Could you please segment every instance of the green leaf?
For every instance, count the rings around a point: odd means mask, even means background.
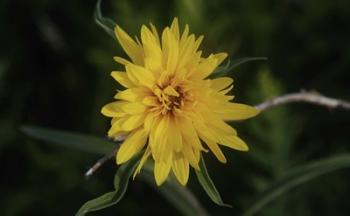
[[[300,167],[296,168],[292,171],[287,173],[283,178],[277,181],[271,185],[264,191],[259,195],[255,201],[247,211],[242,215],[248,216],[253,215],[260,211],[262,208],[281,195],[287,192],[291,189],[304,183],[327,173],[346,168],[350,168],[350,155],[341,155],[339,156],[335,156],[330,158],[324,159],[309,163]]]
[[[76,216],[81,216],[85,215],[90,212],[97,211],[111,206],[117,204],[121,200],[125,193],[127,189],[129,180],[135,170],[138,163],[142,155],[141,153],[134,157],[126,163],[120,166],[115,175],[114,182],[115,191],[109,192],[99,197],[94,199],[87,202],[80,208],[76,214]]]
[[[20,128],[24,133],[31,137],[50,143],[73,148],[87,152],[103,155],[112,152],[115,146],[115,143],[104,139],[92,136],[58,130],[32,126],[24,126]],[[175,182],[166,181],[162,187],[155,186],[153,175],[153,171],[151,167],[146,168],[147,162],[140,177],[153,187],[182,213],[185,215],[207,215],[206,211],[201,205],[193,194],[184,187]],[[109,192],[95,199],[89,201],[82,206],[77,215],[83,215],[91,211],[95,211],[116,204],[123,196],[127,188],[128,180],[136,167],[131,163],[128,162],[120,167],[118,170],[114,180],[115,191]],[[128,172],[128,176],[124,177],[126,172]],[[139,157],[135,160],[138,161]]]
[[[116,25],[116,24],[112,19],[104,17],[102,14],[101,9],[101,1],[103,0],[97,0],[96,7],[95,5],[94,18],[96,23],[108,34],[113,38],[115,39],[114,29]]]
[[[227,207],[231,207],[233,206],[224,203],[219,193],[209,175],[207,170],[203,156],[202,156],[199,164],[200,168],[200,171],[196,170],[196,172],[197,178],[200,183],[202,187],[206,192],[209,197],[210,197],[212,201],[218,205]]]
[[[21,131],[27,135],[40,140],[55,144],[73,148],[87,152],[97,154],[103,155],[112,152],[116,144],[110,141],[92,136],[58,130],[32,126],[21,126]]]
[[[163,183],[163,185],[159,187],[155,184],[153,172],[153,169],[150,163],[146,163],[141,173],[140,172],[140,177],[151,186],[158,192],[167,200],[180,212],[184,215],[192,216],[193,215],[209,215],[193,194],[185,187],[181,185],[176,181],[169,177],[167,181]]]
[[[211,79],[220,77],[225,76],[231,71],[242,64],[252,61],[265,60],[269,59],[265,57],[247,57],[245,58],[241,58],[231,62],[230,59],[225,66],[221,66],[216,69],[209,77]]]

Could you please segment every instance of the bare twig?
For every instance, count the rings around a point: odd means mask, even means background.
[[[98,160],[89,170],[85,172],[84,176],[88,179],[89,178],[105,163],[109,160],[113,158],[116,154],[119,149],[120,145],[120,142],[124,140],[126,138],[127,134],[128,133],[123,133],[116,137],[114,137],[114,141],[118,142],[117,143],[116,147],[114,148],[112,152],[107,154],[103,157]]]
[[[290,103],[301,103],[301,102],[313,104],[321,106],[324,106],[328,108],[340,108],[348,110],[350,110],[350,102],[349,102],[342,100],[327,97],[313,91],[301,91],[303,92],[296,93],[292,93],[272,98],[257,105],[255,107],[261,111],[264,111],[273,107],[274,107]]]
[[[329,108],[342,108],[350,111],[350,102],[342,100],[331,98],[324,96],[319,93],[312,91],[302,91],[298,93],[292,93],[272,98],[261,103],[255,106],[255,107],[261,111],[265,111],[268,109],[278,106],[291,103],[308,103],[326,107]],[[107,154],[96,162],[85,174],[85,177],[88,178],[92,176],[103,164],[114,157],[119,148],[118,144],[115,149],[111,153]],[[124,136],[117,137],[115,141],[123,141],[127,135],[122,135]]]
[[[120,145],[118,144],[113,150],[112,152],[107,154],[103,157],[98,160],[87,172],[86,171],[84,175],[87,179],[89,178],[104,164],[111,159],[114,158],[118,150]]]

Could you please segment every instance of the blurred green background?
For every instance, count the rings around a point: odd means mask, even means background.
[[[111,58],[116,55],[125,55],[118,44],[93,22],[94,0],[77,1],[39,0],[34,1],[18,0],[1,0],[0,5],[0,103],[0,216],[23,215],[73,215],[84,202],[112,189],[112,180],[117,166],[109,161],[89,182],[84,179],[83,172],[99,158],[97,156],[37,141],[22,134],[19,130],[20,125],[28,124],[86,133],[102,137],[106,134],[109,120],[100,114],[100,107],[111,101],[117,86],[109,75],[112,70],[121,69]],[[229,53],[231,59],[266,55],[270,60],[249,63],[241,66],[231,73],[235,80],[236,101],[252,104],[256,104],[270,97],[303,89],[316,90],[328,96],[349,100],[350,70],[350,1],[310,0],[306,1],[294,0],[206,1],[202,0],[150,1],[105,0],[102,5],[104,14],[112,18],[128,32],[137,35],[141,24],[152,22],[160,29],[169,24],[174,16],[178,16],[181,26],[188,22],[193,33],[206,35],[202,48],[207,53],[224,51]],[[291,169],[309,161],[350,151],[349,134],[350,112],[303,104],[293,104],[270,110],[251,120],[233,124],[250,146],[251,151],[246,153],[224,150],[229,162],[223,166],[210,155],[206,155],[208,169],[225,202],[233,205],[232,209],[219,207],[212,203],[198,184],[192,172],[189,187],[212,215],[238,215],[248,207],[259,191]],[[350,174],[347,169],[322,176],[290,191],[266,207],[259,215],[349,215]],[[153,189],[137,178],[131,184],[124,198],[118,205],[91,215],[178,215],[179,213]]]

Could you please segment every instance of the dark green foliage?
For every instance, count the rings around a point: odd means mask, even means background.
[[[108,34],[113,38],[115,38],[114,29],[116,25],[116,24],[112,19],[104,17],[102,14],[101,5],[101,0],[97,0],[97,2],[95,7],[94,18],[96,23]]]
[[[24,126],[20,128],[25,134],[36,139],[46,141],[55,144],[64,146],[82,151],[100,155],[104,155],[109,153],[113,151],[114,147],[120,143],[114,143],[111,141],[106,140],[92,136],[81,134],[75,133],[56,130],[38,127],[30,126]]]
[[[119,167],[115,175],[114,180],[114,191],[105,194],[87,202],[82,206],[76,214],[76,216],[81,216],[85,215],[90,212],[97,211],[109,207],[118,203],[123,197],[126,191],[128,186],[129,180],[135,170],[140,159],[143,154],[139,154],[134,157],[129,161]]]
[[[108,155],[114,151],[115,147],[112,143],[100,138],[88,135],[80,134],[76,133],[30,126],[24,126],[20,129],[26,134],[36,139],[63,146],[99,155]],[[157,191],[184,215],[207,215],[206,210],[201,205],[194,195],[186,188],[182,186],[171,178],[170,178],[160,187],[156,186],[153,175],[153,167],[148,161],[143,169],[143,171],[140,175],[142,179]],[[102,195],[83,204],[76,214],[77,216],[81,216],[91,212],[101,210],[119,203],[126,193],[131,175],[134,173],[135,169],[138,164],[143,152],[140,152],[129,161],[118,168],[114,177],[114,191],[109,192]],[[205,170],[204,162],[202,162],[202,169]]]
[[[325,159],[303,165],[286,173],[285,176],[272,184],[270,184],[266,190],[260,194],[256,200],[252,202],[252,204],[245,213],[244,216],[254,215],[262,211],[263,207],[289,190],[302,184],[308,181],[318,177],[327,173],[333,172],[341,169],[350,168],[350,155],[341,155],[335,156]]]
[[[116,42],[95,24],[94,17],[95,0],[81,1],[23,1],[2,0],[0,4],[1,47],[0,52],[0,168],[1,172],[0,187],[1,194],[0,203],[1,215],[73,215],[85,200],[111,190],[111,183],[117,167],[114,162],[108,162],[90,181],[85,181],[83,172],[99,158],[95,155],[53,145],[23,135],[19,129],[21,125],[34,125],[84,133],[104,138],[109,124],[108,120],[100,114],[100,107],[111,101],[117,86],[109,75],[110,71],[122,69],[112,59],[113,55],[125,56]],[[232,61],[249,56],[266,56],[269,60],[244,64],[229,73],[235,80],[233,92],[236,101],[251,104],[256,104],[269,97],[302,89],[317,90],[328,96],[349,100],[350,60],[350,31],[348,23],[350,19],[350,2],[345,0],[335,1],[228,1],[185,1],[132,1],[124,0],[112,1],[104,0],[102,5],[103,17],[110,17],[133,35],[138,34],[139,26],[151,22],[164,28],[176,15],[182,25],[189,22],[192,32],[206,35],[201,49],[207,54],[214,52],[228,52]],[[208,155],[206,163],[211,176],[225,201],[233,204],[233,208],[221,208],[212,203],[198,185],[193,172],[189,186],[210,213],[217,215],[240,215],[250,208],[255,197],[292,170],[319,159],[349,152],[349,112],[299,104],[275,108],[247,122],[233,123],[241,137],[250,145],[250,151],[245,153],[224,149],[228,162],[224,166]],[[263,208],[259,215],[348,215],[350,208],[348,201],[350,175],[348,169],[321,176],[281,195]],[[96,215],[178,215],[177,211],[146,184],[137,179],[130,184],[126,195],[117,206],[96,213]]]
[[[228,207],[232,207],[231,205],[227,204],[224,203],[222,199],[220,194],[216,188],[211,178],[210,177],[205,164],[204,159],[203,157],[202,157],[199,164],[200,170],[196,170],[196,175],[198,180],[202,187],[213,202],[220,206]]]
[[[267,60],[267,58],[265,57],[245,57],[247,58],[243,58],[237,59],[232,62],[229,59],[227,62],[225,66],[220,66],[208,77],[211,79],[212,79],[225,76],[230,76],[230,72],[231,72],[236,69],[236,68],[242,64],[253,61],[263,60]]]

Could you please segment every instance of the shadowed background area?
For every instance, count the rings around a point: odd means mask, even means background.
[[[42,142],[25,136],[18,128],[22,125],[34,125],[84,133],[104,137],[109,126],[109,120],[100,114],[100,108],[111,100],[118,86],[109,75],[112,70],[123,69],[111,59],[116,55],[126,56],[117,43],[95,24],[93,17],[95,1],[91,0],[60,1],[56,0],[27,1],[23,0],[1,0],[0,5],[0,25],[2,30],[0,36],[0,171],[0,214],[4,216],[21,215],[73,215],[84,202],[112,189],[112,182],[116,167],[114,162],[109,162],[87,182],[82,175],[98,158],[94,155]],[[236,101],[254,105],[270,97],[303,89],[316,90],[327,96],[349,100],[350,60],[350,2],[345,0],[333,1],[286,1],[259,0],[245,1],[206,1],[202,0],[150,1],[105,0],[102,5],[104,14],[112,18],[132,35],[139,35],[140,25],[152,22],[161,29],[177,16],[182,27],[188,23],[192,32],[198,35],[202,34],[206,37],[201,47],[206,55],[212,52],[228,52],[232,60],[243,57],[266,56],[269,61],[258,61],[242,65],[229,74],[235,79],[233,92]],[[212,215],[238,215],[250,206],[255,196],[272,182],[292,168],[317,159],[349,152],[349,111],[333,110],[306,104],[293,104],[272,109],[249,121],[233,123],[240,135],[250,145],[250,151],[245,153],[224,149],[229,162],[223,166],[210,154],[205,155],[209,171],[225,202],[233,205],[232,209],[219,207],[212,203],[198,184],[194,174],[190,178],[189,187]],[[350,174],[347,169],[322,176],[292,190],[265,207],[259,215],[346,215],[350,210],[348,198]],[[130,185],[126,195],[118,205],[96,213],[93,215],[145,215],[158,214],[179,215],[177,211],[155,191],[137,177]]]

